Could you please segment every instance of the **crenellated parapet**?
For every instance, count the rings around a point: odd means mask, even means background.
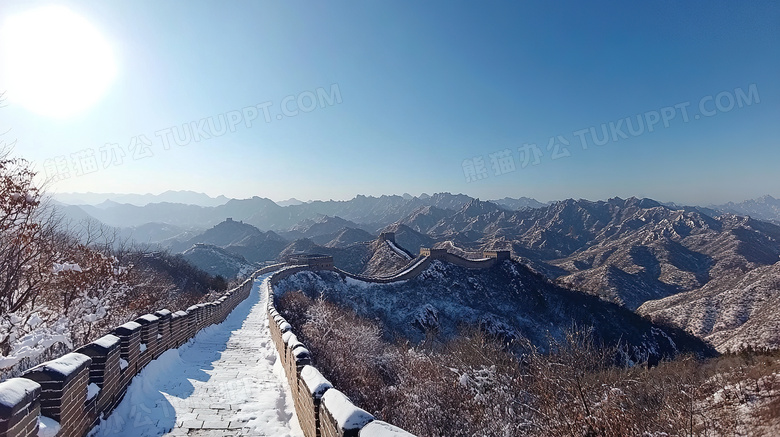
[[[267,279],[264,285],[267,301],[267,312],[271,337],[276,347],[290,387],[299,423],[306,437],[415,437],[406,431],[382,421],[376,420],[374,416],[355,405],[343,393],[338,390],[312,365],[310,352],[293,332],[292,327],[277,311],[274,304],[274,287],[282,280],[296,273],[313,269],[299,265],[285,268],[275,273]]]
[[[433,260],[446,260],[448,253],[446,249],[440,248],[430,248],[420,247],[420,255],[429,257]]]
[[[511,250],[487,250],[482,252],[485,258],[491,258],[499,260],[507,260],[511,259]]]
[[[248,297],[257,276],[278,270],[285,265],[277,264],[257,271],[238,286],[224,293],[215,301],[192,306],[185,311],[174,312],[164,309],[145,315],[114,328],[110,333],[67,354],[32,368],[19,377],[0,382],[0,437],[37,436],[41,420],[50,426],[59,427],[58,437],[80,437],[87,434],[102,417],[107,417],[121,402],[132,379],[151,361],[170,349],[177,348],[188,341],[206,326],[223,321],[238,304]]]
[[[332,270],[334,267],[334,261],[332,256],[319,254],[295,254],[289,256],[287,264],[293,266],[305,266],[312,270]]]

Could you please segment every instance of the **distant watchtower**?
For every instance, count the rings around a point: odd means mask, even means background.
[[[395,238],[395,233],[393,232],[382,232],[379,237],[380,241],[387,241],[391,242],[395,244],[396,243]]]
[[[334,270],[334,262],[332,256],[319,254],[296,254],[291,256],[288,261],[288,265],[307,266],[313,270]]]
[[[427,256],[432,259],[445,260],[447,256],[447,249],[440,249],[420,247],[420,255]]]
[[[511,259],[511,252],[508,250],[490,250],[486,251],[483,251],[483,256],[486,258],[494,258],[498,260],[506,260]]]

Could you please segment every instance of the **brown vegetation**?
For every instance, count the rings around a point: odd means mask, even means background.
[[[382,329],[378,322],[359,317],[353,312],[321,299],[313,300],[298,292],[288,292],[278,300],[278,307],[313,353],[315,364],[330,381],[360,406],[380,418],[420,436],[529,435],[566,436],[691,435],[771,435],[778,430],[780,419],[780,354],[750,351],[703,361],[685,355],[651,368],[643,365],[618,366],[619,350],[597,347],[587,330],[572,328],[564,339],[551,339],[550,353],[542,353],[525,340],[506,346],[475,329],[467,330],[459,337],[442,345],[431,340],[417,346],[403,340],[389,341],[382,336]]]
[[[27,161],[11,157],[0,145],[0,379],[13,375],[49,356],[53,349],[63,352],[89,342],[102,335],[116,325],[162,308],[180,309],[201,301],[210,290],[222,291],[228,286],[222,278],[215,279],[189,265],[183,259],[164,253],[148,254],[118,239],[116,230],[88,221],[71,226],[63,221],[54,208],[46,202],[43,191],[34,184],[35,173]]]

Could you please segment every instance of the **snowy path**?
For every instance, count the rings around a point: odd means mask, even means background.
[[[259,276],[249,297],[236,308],[222,324],[207,327],[190,342],[175,350],[168,351],[151,363],[136,377],[119,407],[92,432],[93,436],[230,436],[267,436],[282,437],[302,436],[287,383],[268,329],[265,296],[260,291],[261,284],[269,275]]]

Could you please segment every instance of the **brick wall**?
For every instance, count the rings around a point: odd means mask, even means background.
[[[338,437],[351,436],[374,437],[414,437],[412,434],[384,422],[375,420],[372,415],[354,405],[347,397],[333,387],[311,364],[312,358],[308,350],[292,331],[290,324],[280,315],[274,306],[274,286],[283,279],[307,268],[297,266],[283,269],[273,274],[266,283],[264,292],[268,301],[267,312],[271,337],[275,345],[293,396],[294,404],[301,428],[306,437]]]
[[[70,353],[30,369],[20,378],[13,378],[0,384],[0,437],[37,436],[40,415],[56,420],[61,427],[58,437],[85,436],[103,415],[107,416],[121,401],[131,380],[149,362],[171,348],[176,348],[187,342],[203,327],[220,322],[242,301],[248,297],[257,276],[278,270],[282,265],[273,265],[257,271],[239,286],[223,294],[218,300],[173,313],[166,309],[145,315],[113,329],[111,333]],[[99,389],[94,396],[87,400],[90,383]],[[141,352],[141,344],[146,344],[146,350]]]

